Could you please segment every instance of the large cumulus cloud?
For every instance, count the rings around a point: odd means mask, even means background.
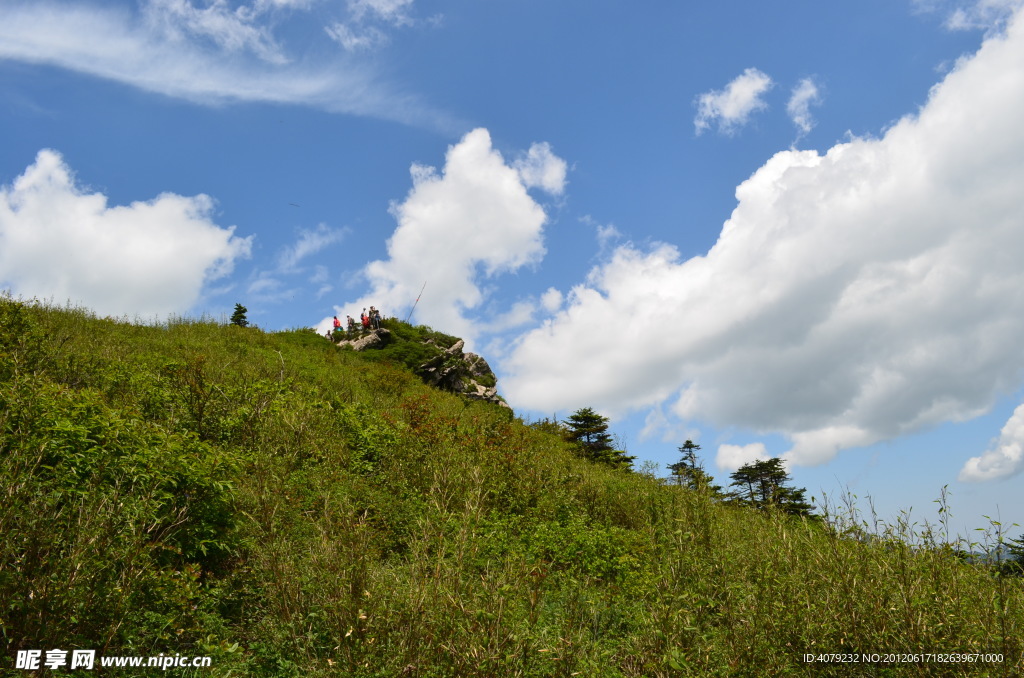
[[[0,187],[0,287],[9,287],[16,295],[82,303],[100,314],[152,316],[186,312],[199,299],[204,283],[229,274],[236,259],[249,256],[251,239],[233,236],[234,227],[224,228],[212,222],[213,201],[206,195],[187,197],[165,193],[152,200],[124,206],[109,206],[104,195],[83,190],[58,152],[43,149],[29,168],[9,186]]]
[[[977,54],[963,61],[934,88],[922,110],[897,122],[879,138],[855,138],[820,153],[790,150],[777,154],[736,189],[738,204],[708,254],[686,259],[668,243],[647,248],[625,244],[568,295],[568,305],[546,325],[524,336],[506,365],[505,392],[513,404],[548,412],[585,402],[612,412],[671,403],[672,411],[684,419],[788,435],[793,444],[788,459],[810,465],[828,460],[840,449],[874,443],[943,422],[968,419],[990,408],[996,398],[1019,386],[1024,363],[1024,171],[1024,26],[1019,13],[1004,35],[987,39]],[[1002,475],[1021,470],[1019,461],[999,466]]]
[[[462,140],[449,148],[443,170],[415,164],[411,170],[413,186],[405,200],[390,209],[398,224],[387,244],[389,259],[370,262],[363,271],[372,288],[364,297],[337,308],[339,313],[355,315],[373,303],[388,313],[405,312],[413,306],[425,282],[428,287],[416,309],[416,320],[472,340],[481,332],[480,320],[470,317],[485,299],[484,280],[540,261],[544,254],[543,228],[548,219],[543,207],[532,198],[527,189],[536,187],[556,196],[565,189],[566,162],[554,155],[548,143],[538,143],[510,163],[493,147],[489,132],[481,127],[466,134]],[[506,318],[496,321],[505,326],[514,319]]]

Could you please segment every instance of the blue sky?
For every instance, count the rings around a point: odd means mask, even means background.
[[[1018,0],[901,0],[675,3],[383,0],[162,0],[66,2],[5,0],[0,6],[0,286],[21,297],[80,302],[105,315],[150,319],[176,314],[227,316],[238,301],[265,330],[317,325],[372,305],[404,318],[422,288],[414,320],[465,338],[499,373],[499,389],[523,417],[566,416],[587,405],[607,414],[631,454],[666,466],[687,437],[701,443],[706,466],[722,482],[741,462],[784,455],[797,484],[813,493],[870,495],[883,518],[909,508],[914,519],[936,521],[934,499],[949,485],[955,532],[968,533],[993,518],[1024,523],[1024,405],[1024,126],[1024,22]]]

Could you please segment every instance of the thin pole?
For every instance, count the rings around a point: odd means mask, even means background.
[[[408,323],[414,310],[420,299],[424,290],[426,285],[426,280],[422,287],[420,292],[415,301],[414,304],[406,318],[405,322]]]

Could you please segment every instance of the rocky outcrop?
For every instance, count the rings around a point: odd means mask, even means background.
[[[382,347],[390,341],[391,333],[389,330],[383,328],[372,331],[368,334],[357,339],[338,341],[337,345],[341,347],[348,346],[357,351]]]
[[[441,389],[461,394],[471,399],[480,400],[508,407],[507,403],[498,396],[496,385],[497,379],[484,358],[476,354],[463,352],[464,341],[460,339],[453,345],[419,367],[417,373],[429,384]]]
[[[423,343],[437,351],[437,355],[419,366],[409,365],[429,385],[465,396],[470,399],[483,401],[509,407],[498,394],[496,386],[497,379],[485,359],[478,354],[463,352],[464,341],[460,339],[448,348],[441,347],[429,340]],[[387,329],[382,328],[370,332],[358,338],[338,341],[336,345],[358,351],[382,349],[394,340],[401,342]]]

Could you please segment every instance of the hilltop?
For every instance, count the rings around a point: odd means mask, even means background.
[[[463,352],[465,343],[462,339],[434,331],[430,327],[413,326],[394,318],[382,319],[380,328],[353,332],[337,331],[327,336],[339,347],[365,353],[370,360],[400,362],[431,386],[475,400],[479,400],[509,407],[497,393],[497,378],[484,358],[478,354]]]
[[[1023,669],[1024,588],[1019,577],[1000,576],[989,566],[967,563],[928,533],[910,544],[904,531],[865,537],[852,526],[727,505],[706,492],[671,486],[649,473],[623,471],[587,461],[549,425],[523,421],[507,407],[436,388],[427,382],[459,361],[454,337],[384,341],[377,351],[339,347],[308,329],[274,333],[183,318],[152,327],[99,318],[82,311],[0,301],[0,532],[0,635],[9,669],[19,649],[95,649],[99,655],[210,655],[212,666],[177,676],[600,676],[1015,675]],[[972,653],[969,659],[843,664],[803,661],[824,652],[869,658],[872,653]],[[394,326],[388,332],[430,338],[431,329]]]

